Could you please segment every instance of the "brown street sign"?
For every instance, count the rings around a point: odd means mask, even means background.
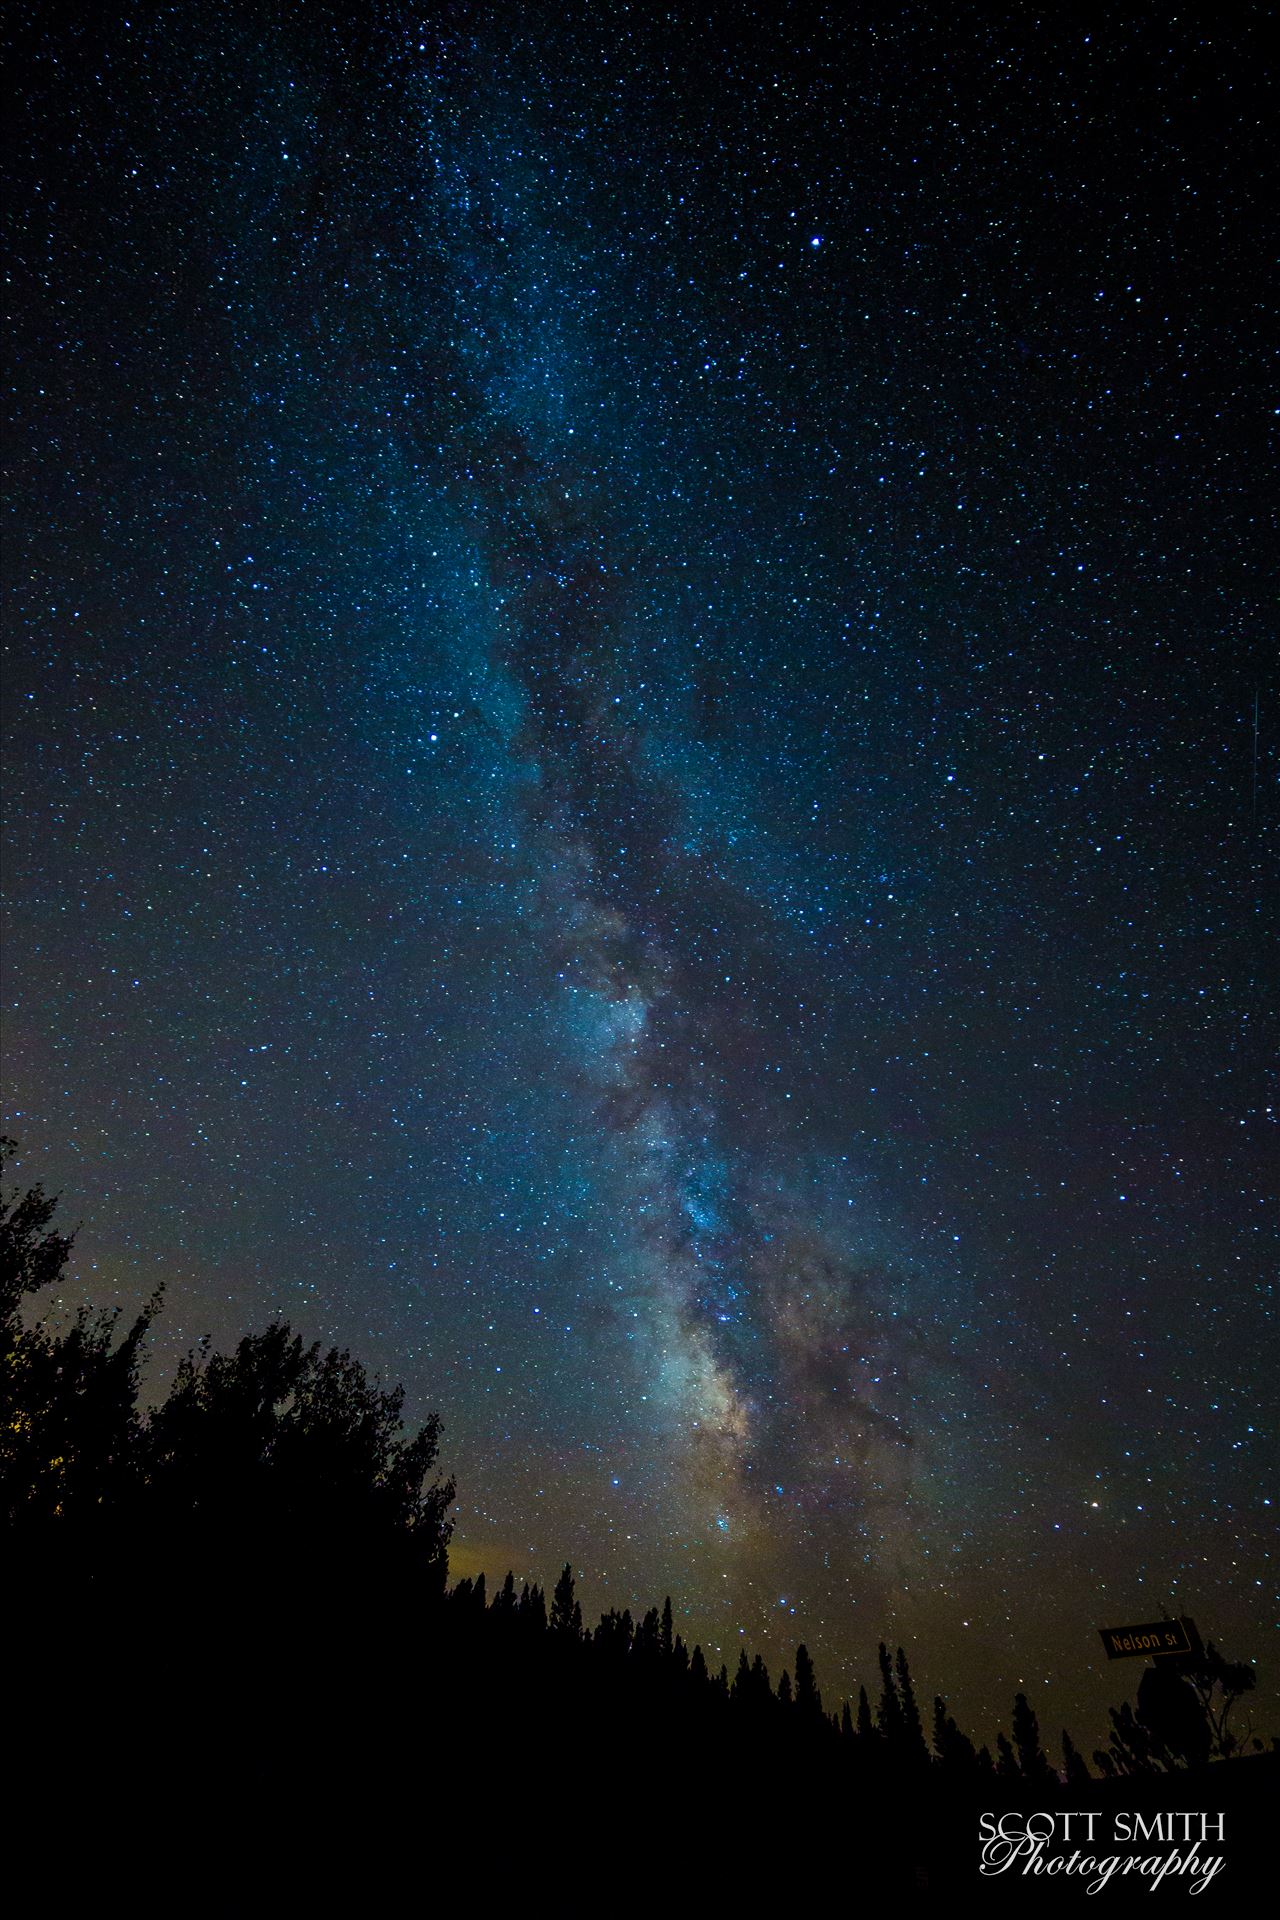
[[[1099,1629],[1100,1634],[1109,1659],[1132,1657],[1150,1658],[1173,1654],[1190,1654],[1193,1650],[1192,1635],[1195,1631],[1193,1623],[1185,1618],[1178,1620],[1165,1620],[1131,1626]]]

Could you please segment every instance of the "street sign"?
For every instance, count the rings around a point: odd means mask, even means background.
[[[1157,1622],[1099,1630],[1108,1658],[1112,1660],[1129,1657],[1157,1658],[1168,1655],[1187,1655],[1194,1652],[1199,1638],[1192,1621],[1185,1616],[1178,1620],[1165,1619]]]

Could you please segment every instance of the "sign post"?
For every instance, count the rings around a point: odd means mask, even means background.
[[[1185,1660],[1203,1655],[1203,1648],[1193,1620],[1185,1615],[1176,1620],[1169,1619],[1129,1626],[1098,1629],[1109,1660],[1136,1657],[1155,1659],[1180,1657]]]

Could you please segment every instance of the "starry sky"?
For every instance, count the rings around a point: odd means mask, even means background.
[[[799,8],[240,6],[15,7],[7,208],[5,1126],[81,1230],[75,1296],[131,1307],[166,1282],[151,1389],[204,1332],[223,1343],[277,1315],[406,1383],[410,1412],[439,1407],[459,1492],[454,1571],[550,1578],[571,1559],[587,1613],[676,1596],[678,1627],[734,1664],[743,1643],[779,1666],[803,1637],[830,1695],[871,1677],[882,1636],[987,1739],[1017,1686],[1090,1748],[1133,1672],[1106,1668],[1095,1628],[1179,1610],[1274,1682],[1274,1037],[1267,983],[1276,781],[1267,137],[1264,9]]]

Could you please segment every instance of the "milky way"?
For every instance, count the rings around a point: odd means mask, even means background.
[[[205,1330],[223,1341],[277,1313],[405,1381],[413,1408],[439,1407],[459,1491],[455,1568],[551,1577],[572,1557],[588,1608],[674,1598],[686,1632],[732,1663],[745,1643],[778,1664],[804,1636],[831,1691],[868,1679],[883,1635],[988,1732],[1019,1684],[1091,1732],[1109,1694],[1093,1629],[1171,1605],[1266,1670],[1273,1253],[1263,872],[1274,816],[1274,686],[1267,632],[1259,91],[1250,28],[1028,20],[559,11],[554,18],[189,7],[72,24],[32,9],[13,30],[20,113],[8,194],[15,378],[9,424],[7,1127],[84,1224],[77,1285],[108,1303],[168,1286],[156,1381]]]

